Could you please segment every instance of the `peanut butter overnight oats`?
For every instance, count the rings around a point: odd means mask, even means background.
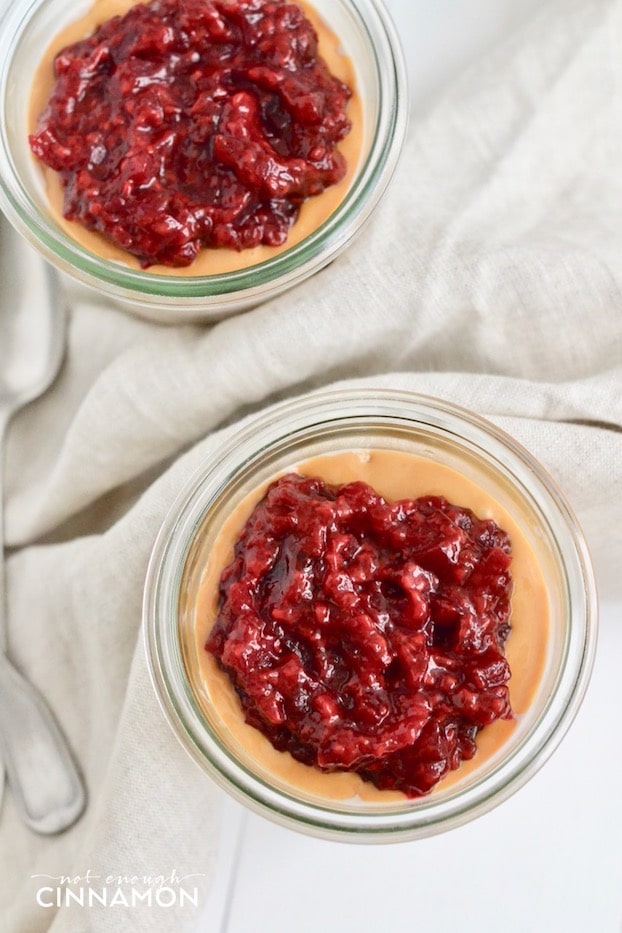
[[[351,246],[380,204],[397,166],[407,126],[408,98],[404,60],[396,31],[385,8],[375,0],[319,0],[295,2],[252,0],[178,0],[187,24],[205,14],[202,26],[180,29],[172,0],[136,4],[134,0],[30,0],[8,0],[0,25],[0,208],[11,223],[57,268],[133,313],[162,323],[209,323],[267,301],[308,280]],[[111,23],[129,22],[145,16],[145,29],[117,70],[114,36],[103,38]],[[211,29],[224,60],[214,69],[211,93],[196,95],[196,86],[211,84],[192,59],[198,41],[199,63],[210,58],[200,44]],[[71,85],[66,111],[52,118],[55,56],[61,71],[57,81]],[[64,127],[77,126],[75,102],[82,96],[92,102],[78,133],[63,138]],[[30,139],[43,155],[46,148],[59,171],[47,165],[31,150]],[[107,87],[116,91],[116,105],[97,95]],[[123,154],[102,136],[122,138]],[[121,191],[108,187],[120,167]],[[71,170],[79,177],[79,185],[60,175]],[[230,40],[242,31],[244,50]],[[157,10],[171,20],[164,30]],[[104,226],[121,241],[113,242]]]
[[[368,450],[318,458],[302,463],[246,498],[224,527],[209,556],[197,604],[195,641],[188,648],[198,661],[209,704],[223,710],[223,721],[241,743],[249,742],[266,767],[319,792],[381,800],[388,789],[413,798],[427,793],[451,772],[498,749],[530,702],[542,672],[549,626],[546,588],[539,566],[519,526],[489,495],[455,471],[420,457],[390,450]]]
[[[430,835],[473,819],[507,797],[535,772],[562,737],[580,703],[592,663],[595,641],[595,598],[592,572],[582,538],[558,488],[527,452],[495,426],[447,402],[396,390],[343,388],[284,403],[238,427],[186,485],[164,523],[153,552],[145,588],[145,621],[150,665],[158,697],[179,740],[201,767],[250,808],[290,827],[331,839],[386,841]]]
[[[126,0],[99,0],[87,15],[56,38],[38,70],[33,95],[31,148],[45,168],[49,198],[65,230],[100,255],[124,260],[152,271],[184,269],[193,275],[218,273],[254,264],[301,240],[331,214],[348,189],[358,164],[363,122],[351,62],[340,50],[340,40],[311,9],[283,0],[160,0],[132,5]]]

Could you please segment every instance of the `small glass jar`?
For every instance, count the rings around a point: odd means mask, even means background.
[[[30,98],[34,74],[52,38],[87,12],[92,1],[68,4],[63,0],[12,0],[0,22],[0,206],[14,226],[57,267],[144,316],[169,323],[211,321],[260,303],[307,279],[334,259],[355,238],[382,197],[393,174],[403,142],[407,119],[407,84],[402,52],[390,17],[379,0],[312,0],[314,9],[341,42],[342,50],[352,61],[362,113],[361,154],[349,188],[332,214],[305,238],[268,259],[237,271],[212,275],[168,275],[139,270],[99,256],[80,245],[59,226],[50,209],[40,170],[28,145]]]
[[[551,754],[572,722],[586,689],[595,651],[597,625],[595,585],[584,538],[562,495],[540,465],[514,440],[480,417],[443,401],[401,391],[375,389],[322,392],[276,406],[232,435],[180,492],[157,537],[148,571],[144,599],[144,624],[150,669],[161,707],[182,745],[200,766],[239,801],[280,823],[321,837],[351,841],[382,842],[423,837],[459,825],[491,809],[525,783]],[[197,597],[207,561],[223,525],[250,493],[274,477],[311,458],[347,452],[367,452],[377,450],[402,451],[432,462],[439,470],[454,471],[499,505],[521,531],[545,586],[549,628],[537,659],[538,677],[528,703],[495,753],[462,765],[428,795],[415,799],[387,797],[387,802],[341,799],[303,788],[272,771],[231,736],[216,705],[206,700],[188,645],[196,623]]]

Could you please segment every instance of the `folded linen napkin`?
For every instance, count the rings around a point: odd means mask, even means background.
[[[61,720],[85,772],[91,804],[81,822],[60,838],[36,838],[21,826],[7,792],[0,811],[0,932],[5,933],[193,929],[198,917],[193,909],[40,907],[35,900],[42,876],[196,876],[202,889],[210,884],[219,814],[210,783],[180,750],[158,710],[148,679],[140,629],[142,585],[153,538],[180,485],[242,419],[273,401],[342,380],[411,389],[443,397],[487,415],[530,449],[552,473],[579,515],[593,552],[602,594],[622,597],[617,565],[622,543],[622,231],[620,223],[622,144],[622,1],[555,0],[527,28],[467,74],[424,120],[413,123],[394,185],[364,234],[345,255],[308,283],[257,309],[210,327],[161,327],[135,318],[79,286],[65,282],[71,320],[68,360],[54,390],[15,419],[9,438],[7,477],[9,636],[13,660],[39,687]]]

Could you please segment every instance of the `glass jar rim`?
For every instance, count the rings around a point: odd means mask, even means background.
[[[72,239],[41,213],[23,183],[12,155],[5,116],[5,101],[11,64],[11,54],[32,18],[50,0],[33,0],[25,6],[18,0],[11,0],[0,22],[0,68],[0,204],[9,219],[31,243],[41,250],[46,257],[84,282],[131,303],[173,307],[181,298],[187,306],[199,308],[208,300],[223,311],[245,299],[248,303],[262,298],[266,289],[278,282],[278,292],[290,287],[323,267],[347,247],[360,231],[382,197],[395,172],[405,137],[408,117],[406,67],[396,30],[381,0],[341,0],[364,35],[378,81],[377,115],[369,150],[342,201],[324,222],[298,243],[272,257],[243,269],[211,275],[181,276],[149,273],[98,257]]]
[[[526,782],[550,756],[573,721],[588,684],[596,648],[596,591],[591,563],[583,535],[566,500],[543,468],[518,442],[483,418],[448,402],[415,393],[382,389],[346,389],[317,393],[280,404],[248,422],[229,442],[225,442],[185,485],[168,514],[155,543],[145,585],[143,620],[149,667],[159,702],[178,739],[198,764],[235,797],[278,822],[325,838],[379,842],[418,838],[458,826],[500,803]],[[299,432],[331,424],[369,423],[429,425],[491,458],[501,470],[507,468],[543,517],[543,533],[551,535],[562,565],[566,602],[567,622],[555,691],[516,748],[480,777],[442,798],[432,795],[407,806],[374,808],[353,812],[335,803],[311,803],[273,786],[236,761],[216,736],[208,734],[198,704],[194,704],[185,677],[180,644],[174,645],[175,590],[194,533],[198,531],[209,500],[241,470],[252,468],[254,460],[283,437],[292,438]]]

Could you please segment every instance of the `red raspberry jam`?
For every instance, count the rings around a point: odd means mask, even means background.
[[[143,267],[156,263],[172,266],[188,266],[202,247],[223,247],[240,250],[261,245],[283,245],[304,201],[344,178],[347,163],[336,147],[351,129],[345,109],[352,91],[331,74],[318,53],[318,36],[299,6],[280,0],[152,0],[106,22],[89,37],[65,48],[55,57],[55,86],[30,142],[33,152],[62,177],[65,216],[101,233],[138,258]]]
[[[247,722],[261,731],[277,749],[289,751],[297,760],[325,771],[354,771],[380,788],[398,789],[411,798],[427,793],[446,773],[476,753],[476,731],[497,719],[512,717],[507,683],[511,674],[503,650],[510,631],[511,549],[508,535],[491,520],[479,520],[471,511],[434,496],[388,502],[362,482],[333,486],[320,479],[288,474],[275,481],[252,513],[237,542],[233,561],[221,574],[218,617],[206,645],[227,672],[241,700]]]

